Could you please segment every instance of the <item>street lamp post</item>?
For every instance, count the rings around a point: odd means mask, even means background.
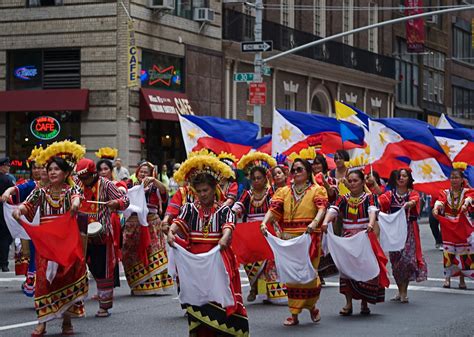
[[[263,9],[263,0],[256,0],[255,5],[255,12],[256,16],[254,30],[254,38],[256,42],[262,42],[262,31]],[[256,52],[254,59],[254,71],[255,75],[254,82],[262,82],[262,52]],[[259,126],[259,130],[258,135],[260,138],[261,134],[262,110],[262,106],[256,103],[253,107],[253,122]]]

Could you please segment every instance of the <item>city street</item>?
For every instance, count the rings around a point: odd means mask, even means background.
[[[442,289],[442,253],[434,248],[434,243],[427,223],[422,221],[421,230],[425,257],[428,264],[429,276],[428,281],[412,285],[409,291],[410,304],[393,303],[388,300],[396,294],[394,283],[386,293],[386,302],[375,306],[371,306],[372,314],[367,317],[358,315],[359,304],[354,302],[354,315],[350,317],[341,317],[338,313],[344,302],[344,298],[339,292],[337,278],[327,279],[317,306],[321,309],[322,320],[319,325],[311,324],[307,311],[300,316],[300,325],[292,328],[282,327],[282,321],[289,315],[287,307],[261,304],[247,304],[251,336],[380,336],[474,336],[474,329],[472,325],[474,296],[474,282],[467,281],[468,290],[459,290],[457,280],[452,280],[452,289]],[[131,297],[122,272],[122,286],[117,288],[112,316],[108,318],[95,318],[94,315],[98,308],[97,302],[86,300],[87,318],[73,321],[77,336],[187,336],[187,321],[177,299],[174,289],[165,295],[152,297]],[[19,289],[23,278],[14,276],[14,272],[0,273],[0,336],[29,336],[35,324],[35,314],[32,300],[24,296]],[[59,335],[61,322],[57,320],[47,325],[48,336]],[[248,281],[243,273],[242,280],[245,296],[248,290]],[[89,295],[95,292],[95,283],[91,281]]]

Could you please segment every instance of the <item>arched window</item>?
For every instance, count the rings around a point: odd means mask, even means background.
[[[311,103],[311,113],[320,115],[331,116],[332,112],[331,96],[327,88],[323,85],[318,85],[314,91],[313,91]]]

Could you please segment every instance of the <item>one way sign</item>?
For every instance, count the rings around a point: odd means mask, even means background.
[[[273,41],[269,40],[265,41],[245,42],[241,42],[241,52],[261,52],[272,51],[273,49]]]

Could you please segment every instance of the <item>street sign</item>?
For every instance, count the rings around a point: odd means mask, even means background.
[[[262,66],[262,72],[264,76],[271,76],[271,68],[267,66]]]
[[[255,73],[235,73],[233,76],[233,80],[236,82],[253,82],[256,76],[255,77]]]
[[[273,49],[273,41],[269,40],[264,41],[244,42],[241,43],[241,52],[259,52],[272,51]]]
[[[249,104],[254,105],[265,105],[266,103],[266,91],[267,93],[266,83],[262,82],[263,83],[250,83],[249,88]]]

